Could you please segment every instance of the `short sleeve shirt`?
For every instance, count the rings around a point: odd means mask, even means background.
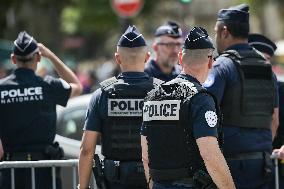
[[[191,100],[191,101],[189,109],[192,121],[189,117],[188,119],[188,123],[192,122],[193,130],[193,134],[196,140],[197,139],[202,137],[206,137],[210,136],[217,137],[218,135],[217,130],[218,124],[217,119],[218,121],[215,105],[215,103],[212,97],[205,93],[201,93],[194,96]],[[196,79],[188,75],[184,74],[180,74],[177,78],[182,78],[192,82],[200,84]],[[141,131],[141,135],[147,136],[147,128],[142,125]]]
[[[33,70],[30,69],[18,68],[9,76],[0,80],[0,113],[0,120],[1,124],[0,129],[0,137],[5,147],[14,149],[23,146],[42,144],[49,144],[53,142],[55,136],[56,126],[56,106],[57,104],[65,106],[69,98],[71,91],[71,87],[66,81],[48,76],[44,79],[36,75]]]
[[[107,96],[105,92],[100,88],[93,93],[93,94],[86,113],[86,117],[84,126],[84,130],[88,130],[93,131],[102,132],[103,121],[108,118],[107,117],[108,112],[107,101]],[[124,81],[125,82],[130,84],[145,80],[146,82],[150,78],[146,73],[142,72],[124,72],[117,77],[119,79],[123,79]]]
[[[257,151],[271,151],[271,131],[267,129],[256,129],[236,127],[228,125],[223,126],[224,136],[224,152],[230,154],[246,152]],[[216,96],[219,104],[222,102],[225,91],[230,87],[234,86],[240,78],[239,77],[237,69],[231,59],[226,57],[219,57],[214,64],[212,69],[209,74],[207,79],[203,85],[205,88]],[[237,44],[230,47],[226,50],[245,50],[252,48],[247,44]],[[274,107],[278,107],[278,97],[277,86],[275,88],[275,92]],[[276,80],[275,75],[274,77],[275,87],[276,85]]]

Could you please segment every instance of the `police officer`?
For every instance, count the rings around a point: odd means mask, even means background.
[[[0,80],[0,138],[2,142],[3,152],[2,161],[27,161],[55,159],[61,158],[63,154],[58,145],[53,143],[55,137],[56,127],[56,104],[65,106],[69,98],[81,94],[82,87],[75,75],[55,54],[42,44],[36,42],[36,40],[24,31],[19,33],[18,37],[14,42],[13,52],[11,56],[11,62],[17,66],[16,70],[10,75]],[[34,73],[42,56],[48,58],[61,78],[57,79],[49,76],[43,79]],[[35,170],[35,188],[48,189],[52,188],[51,168],[41,169]],[[31,173],[30,169],[16,169],[15,174],[15,188],[20,189],[31,189]],[[2,181],[0,188],[5,189],[11,188],[10,170],[1,171],[2,175]]]
[[[283,100],[284,96],[284,83],[280,81],[278,81],[276,86],[278,86],[278,90],[277,92],[277,87],[275,93],[279,93],[279,112],[277,112],[272,116],[276,116],[272,123],[272,132],[274,128],[274,133],[276,133],[273,138],[274,138],[273,143],[273,148],[276,149],[281,148],[281,147],[284,143],[284,128],[283,124],[284,114],[283,108],[284,102]],[[250,45],[262,53],[269,64],[271,63],[271,59],[274,55],[274,53],[277,48],[277,47],[274,42],[273,42],[265,36],[260,34],[250,34],[248,38],[248,41]],[[284,187],[284,166],[282,161],[279,161],[279,171],[280,175],[279,180],[279,187],[282,188]],[[271,188],[275,188],[274,178],[271,183],[270,189]],[[276,153],[279,150],[275,150]],[[281,154],[280,152],[279,155]]]
[[[156,56],[155,59],[152,59],[146,64],[145,71],[148,75],[162,80],[164,81],[168,81],[176,77],[180,72],[180,68],[178,64],[177,65],[178,59],[178,53],[181,49],[182,43],[183,41],[182,36],[182,32],[179,24],[173,21],[169,21],[156,29],[154,42],[152,46]]]
[[[198,27],[193,27],[185,40],[183,50],[179,55],[182,72],[174,79],[149,92],[145,99],[143,111],[143,123],[141,135],[142,156],[146,177],[151,186],[153,180],[153,189],[161,189],[168,188],[175,189],[216,188],[215,183],[219,189],[230,189],[235,188],[230,172],[218,144],[218,135],[217,128],[219,124],[218,110],[213,98],[201,85],[206,79],[213,62],[212,55],[214,47],[205,29]]]
[[[100,88],[94,92],[87,112],[82,141],[79,162],[79,184],[78,188],[83,189],[88,188],[92,165],[92,161],[98,139],[100,136],[102,139],[102,153],[105,157],[104,162],[104,172],[107,188],[111,189],[146,188],[146,180],[144,174],[143,166],[141,161],[140,130],[142,119],[142,114],[143,100],[147,92],[151,90],[156,84],[163,82],[148,76],[143,72],[145,64],[149,57],[146,44],[142,34],[137,30],[135,26],[129,26],[128,28],[118,41],[117,48],[115,55],[116,62],[120,67],[122,72],[119,76],[108,79],[102,82]]]
[[[220,9],[215,27],[217,49],[220,55],[217,59],[212,69],[204,86],[217,97],[220,106],[223,113],[224,141],[224,155],[227,161],[237,188],[241,189],[268,188],[272,173],[272,168],[271,161],[269,157],[272,149],[272,141],[271,122],[273,117],[273,112],[275,113],[278,106],[277,101],[278,96],[274,91],[275,85],[271,65],[267,64],[263,56],[248,44],[249,24],[249,7],[245,4],[227,9]]]

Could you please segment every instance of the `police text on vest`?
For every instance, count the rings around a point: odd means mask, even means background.
[[[108,99],[108,116],[142,116],[143,100],[144,99]]]
[[[143,112],[143,121],[163,120],[179,120],[179,113],[181,100],[164,100],[162,101],[149,101],[144,103]]]

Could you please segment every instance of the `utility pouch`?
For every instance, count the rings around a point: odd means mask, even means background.
[[[264,175],[263,175],[265,180],[269,180],[268,181],[272,179],[273,173],[273,163],[271,157],[270,159],[270,154],[267,152],[263,152],[264,160]]]
[[[104,174],[107,181],[112,182],[118,182],[119,180],[119,163],[116,162],[112,160],[104,160]]]

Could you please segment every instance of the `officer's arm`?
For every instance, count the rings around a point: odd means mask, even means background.
[[[80,82],[76,76],[72,71],[72,70],[65,65],[55,54],[42,44],[39,43],[38,46],[42,56],[43,56],[49,59],[52,63],[56,71],[61,78],[67,82],[68,82],[72,89],[70,96],[71,97],[77,96],[81,94],[83,89],[82,86]]]
[[[274,111],[272,117],[272,121],[271,126],[272,134],[273,140],[275,136],[276,136],[278,127],[279,125],[279,108],[274,108]]]
[[[203,159],[206,166],[207,170],[210,175],[212,179],[219,189],[235,189],[235,186],[227,164],[218,144],[217,138],[213,137],[201,137],[196,140],[201,156]]]
[[[0,158],[1,160],[4,154],[4,149],[3,148],[1,138],[0,141]]]
[[[90,178],[91,176],[91,172],[93,164],[93,157],[95,152],[97,140],[100,135],[101,134],[95,131],[90,131],[86,130],[88,131],[84,131],[82,139],[81,148],[80,146],[79,164],[78,168],[79,176],[79,180],[80,188],[87,188],[89,185]]]
[[[148,184],[149,182],[149,188],[151,189],[153,186],[152,180],[150,180],[149,169],[148,162],[149,164],[148,155],[148,146],[146,136],[141,135],[141,139],[142,155],[142,160],[144,168],[146,178],[147,182]]]

